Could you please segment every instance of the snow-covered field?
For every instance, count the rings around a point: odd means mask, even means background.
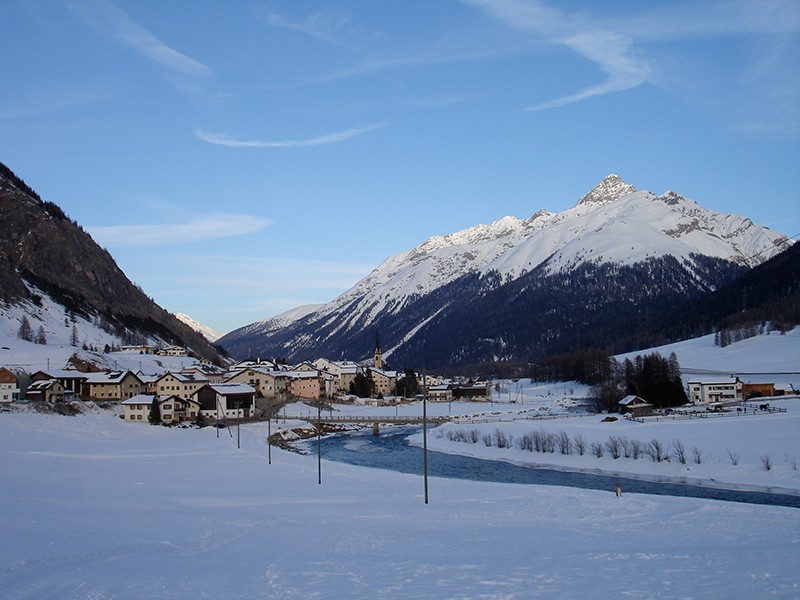
[[[325,462],[322,485],[317,484],[316,459],[272,448],[272,465],[268,465],[264,424],[242,427],[241,450],[226,431],[166,428],[125,423],[106,411],[75,417],[17,413],[0,413],[0,540],[0,586],[3,598],[337,598],[613,598],[794,598],[800,596],[800,518],[796,509],[666,497],[547,487],[431,479],[431,503],[424,505],[421,477]]]
[[[4,598],[187,598],[620,598],[800,598],[800,514],[797,509],[661,496],[543,486],[486,483],[430,478],[430,504],[424,504],[422,477],[325,462],[322,485],[318,485],[316,458],[274,448],[268,465],[265,422],[241,427],[241,450],[226,430],[165,428],[121,421],[113,412],[97,410],[75,417],[16,412],[0,412],[0,595]],[[794,459],[800,460],[800,400],[772,401],[787,413],[685,421],[601,422],[602,416],[565,416],[587,389],[572,383],[536,384],[522,380],[502,383],[493,403],[428,404],[429,415],[461,415],[491,423],[451,423],[429,434],[429,447],[518,462],[534,461],[571,469],[598,469],[647,477],[685,477],[732,486],[800,490]],[[536,453],[447,440],[446,431],[472,428],[518,436],[540,428],[603,443],[610,435],[668,444],[679,438],[686,447],[688,464],[638,459]],[[796,330],[784,336],[763,336],[719,349],[707,338],[674,346],[683,367],[736,372],[795,372],[800,354],[800,336]],[[8,339],[4,353],[43,366],[53,349]],[[334,406],[334,411],[347,414],[420,415],[419,403],[395,407]],[[297,403],[272,428],[297,425],[316,409]],[[121,368],[134,368],[143,357],[111,355]],[[537,421],[510,420],[529,415],[556,415],[560,418]],[[701,464],[693,463],[691,448],[701,449]],[[773,468],[764,470],[762,456],[770,455]],[[740,456],[733,466],[728,450]]]

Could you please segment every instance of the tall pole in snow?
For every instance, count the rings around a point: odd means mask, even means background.
[[[267,440],[268,450],[268,464],[272,465],[271,464],[271,427],[272,407],[273,409],[272,402],[272,397],[270,400],[268,407],[268,436]]]
[[[424,501],[427,505],[429,501],[428,492],[428,476],[427,453],[427,391],[426,372],[424,368],[423,373],[423,459],[424,481]]]
[[[317,435],[318,462],[318,484],[322,484],[321,477],[321,398],[318,398],[317,404],[318,408]]]

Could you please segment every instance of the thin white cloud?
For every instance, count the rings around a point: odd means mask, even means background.
[[[303,20],[299,21],[290,20],[282,15],[272,12],[268,12],[265,17],[268,24],[273,27],[291,30],[310,36],[321,41],[345,47],[351,47],[341,40],[348,35],[352,32],[347,29],[350,22],[350,16],[336,16],[320,12],[316,12],[310,15]]]
[[[258,232],[273,223],[269,220],[249,215],[209,215],[193,219],[185,223],[171,224],[104,226],[89,228],[89,232],[99,244],[109,247],[180,244],[195,243],[212,239],[229,238]]]
[[[595,19],[581,12],[568,13],[539,0],[461,0],[495,18],[509,27],[530,33],[548,43],[566,46],[578,54],[596,63],[607,75],[606,81],[573,94],[534,105],[529,110],[553,108],[595,96],[634,88],[646,82],[662,85],[665,73],[657,73],[639,46],[659,42],[692,39],[710,39],[726,36],[749,36],[753,37],[794,36],[800,31],[800,5],[794,0],[721,0],[705,2],[684,2],[667,5],[642,5],[640,12],[617,17]],[[790,72],[795,65],[785,59],[783,71]]]
[[[118,42],[130,48],[160,66],[175,74],[193,78],[204,78],[212,75],[212,70],[202,63],[174,49],[159,39],[147,29],[135,21],[124,11],[108,0],[77,0],[69,3],[72,10],[88,24],[100,33],[109,36]]]
[[[525,110],[538,110],[555,108],[595,96],[632,89],[645,83],[651,71],[649,63],[636,52],[631,40],[623,36],[605,31],[593,31],[577,34],[560,42],[577,53],[594,62],[607,74],[607,79],[600,84],[586,88],[577,93],[530,106]]]
[[[599,68],[607,74],[606,80],[600,84],[588,87],[576,93],[529,106],[526,110],[538,110],[555,108],[592,97],[635,88],[647,81],[650,70],[648,62],[634,46],[632,39],[620,33],[594,25],[581,14],[568,14],[537,0],[464,0],[464,2],[480,9],[509,26],[543,37],[545,41],[567,47],[576,53],[597,64]]]
[[[367,126],[355,127],[347,130],[303,140],[242,140],[223,134],[219,134],[198,130],[194,134],[201,140],[214,144],[237,148],[294,148],[307,147],[342,142],[385,127],[388,123],[378,123]]]

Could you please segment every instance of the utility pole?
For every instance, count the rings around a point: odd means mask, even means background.
[[[272,402],[272,398],[270,398],[268,409],[268,436],[267,440],[268,450],[268,464],[272,465],[271,464],[271,427],[272,407],[273,409]]]
[[[240,417],[241,415],[240,410],[241,404],[241,400],[236,400],[237,416],[237,449],[240,449]]]
[[[321,398],[318,398],[317,404],[318,410],[317,433],[318,464],[318,484],[322,484],[321,473]]]
[[[424,369],[423,374],[423,459],[424,481],[424,501],[427,505],[429,501],[428,490],[428,475],[427,452],[427,389],[426,372]]]

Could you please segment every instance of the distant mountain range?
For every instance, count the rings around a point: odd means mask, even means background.
[[[78,224],[68,218],[58,205],[42,199],[6,166],[0,162],[0,221],[2,228],[0,239],[0,303],[6,307],[22,307],[36,324],[36,310],[27,311],[26,307],[42,305],[43,293],[63,308],[65,321],[69,322],[71,315],[78,315],[110,334],[121,344],[157,343],[186,346],[199,358],[218,360],[220,355],[208,340],[159,306],[127,278],[108,252],[100,247]]]
[[[358,284],[331,302],[292,319],[270,319],[235,330],[218,341],[234,356],[287,357],[290,361],[320,357],[363,359],[372,355],[376,331],[380,334],[384,356],[395,367],[439,368],[505,361],[520,361],[592,347],[624,351],[656,340],[647,323],[656,322],[654,315],[714,291],[790,246],[788,238],[741,217],[714,212],[672,191],[660,195],[638,190],[611,174],[569,209],[558,214],[542,210],[525,220],[509,217],[444,236],[432,237],[414,249],[390,257]]]

